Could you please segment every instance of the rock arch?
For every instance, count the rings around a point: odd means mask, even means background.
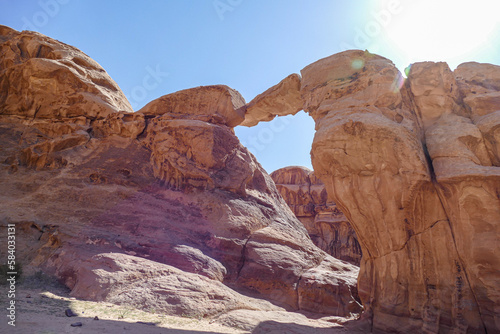
[[[436,333],[449,331],[483,333],[500,331],[500,110],[500,67],[488,64],[464,63],[452,72],[446,63],[413,63],[406,80],[390,60],[362,51],[347,51],[320,60],[304,68],[299,75],[291,75],[244,106],[245,118],[241,125],[250,126],[304,109],[316,122],[316,132],[311,152],[312,161],[316,175],[326,184],[329,196],[337,203],[354,227],[364,252],[357,286],[365,309],[365,318],[369,320],[374,330],[405,332],[419,331]]]

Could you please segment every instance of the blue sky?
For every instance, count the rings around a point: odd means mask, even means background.
[[[80,49],[101,64],[122,89],[136,110],[157,97],[183,89],[202,85],[225,84],[239,91],[247,101],[292,73],[298,73],[305,66],[319,59],[350,48],[365,49],[391,59],[401,69],[416,61],[447,61],[452,69],[462,62],[473,61],[500,64],[500,5],[498,0],[476,0],[472,2],[445,0],[319,0],[315,1],[283,0],[218,0],[180,1],[166,0],[148,1],[42,0],[38,1],[0,0],[0,23],[18,30],[35,30]],[[311,168],[309,152],[314,134],[314,121],[303,112],[295,116],[288,116],[250,128],[236,127],[236,133],[269,173],[278,168],[290,165],[302,165]],[[154,84],[142,84],[147,76],[154,77]]]

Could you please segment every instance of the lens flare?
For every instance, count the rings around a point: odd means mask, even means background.
[[[401,89],[403,86],[405,82],[405,79],[400,73],[394,80],[392,84],[391,90],[395,93],[398,93]]]
[[[404,71],[406,77],[408,77],[411,70],[412,65],[411,64],[405,68]]]
[[[359,70],[363,68],[364,64],[365,63],[363,59],[356,59],[352,61],[351,66],[354,70]]]

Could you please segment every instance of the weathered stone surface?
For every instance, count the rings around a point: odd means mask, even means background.
[[[25,35],[33,45],[60,45],[55,41],[35,33],[19,33],[3,28],[1,64],[9,64],[1,73],[0,80],[19,80],[2,87],[1,96],[11,96],[10,87],[28,87],[21,94],[42,99],[44,113],[34,116],[28,112],[20,112],[14,100],[2,104],[0,111],[0,200],[3,206],[0,215],[1,225],[14,224],[23,232],[19,237],[18,257],[29,271],[40,268],[62,280],[78,297],[139,305],[152,303],[166,312],[214,316],[235,309],[282,310],[264,301],[251,300],[234,291],[242,290],[291,310],[312,309],[316,312],[332,312],[332,305],[323,308],[319,301],[325,293],[313,287],[316,279],[340,300],[334,311],[341,315],[360,312],[354,283],[358,268],[334,259],[313,244],[305,229],[280,196],[271,178],[233,134],[231,113],[241,102],[239,93],[224,86],[202,87],[161,98],[146,106],[143,113],[126,113],[116,107],[108,113],[93,111],[101,110],[103,94],[89,78],[75,76],[76,94],[86,91],[85,110],[73,109],[73,101],[64,102],[72,114],[61,114],[61,109],[43,96],[63,98],[59,85],[47,85],[42,93],[36,89],[32,92],[26,82],[36,75],[28,60],[11,66],[7,59],[22,58],[23,51],[17,47],[12,55],[4,46]],[[338,268],[339,276],[315,270],[327,266]],[[63,45],[75,60],[85,57],[77,50]],[[76,72],[78,64],[66,62],[61,71]],[[304,274],[311,283],[298,290],[298,284]],[[11,77],[9,70],[12,66],[24,76]],[[5,248],[0,250],[0,258],[5,258]],[[310,272],[316,273],[313,281]]]
[[[456,285],[465,284],[469,286],[477,303],[482,324],[488,332],[500,331],[500,324],[498,316],[500,301],[500,277],[499,273],[500,255],[500,182],[500,165],[492,165],[492,159],[498,158],[490,148],[499,144],[494,137],[486,137],[475,123],[481,123],[481,118],[490,115],[495,110],[485,104],[479,106],[470,102],[474,97],[468,99],[467,91],[462,90],[464,104],[460,105],[465,110],[470,109],[470,116],[463,112],[452,114],[443,113],[437,122],[425,129],[426,143],[432,161],[434,176],[437,182],[437,192],[448,218],[459,260],[456,264],[458,271],[462,270],[467,278],[465,282],[456,282]],[[483,66],[477,65],[479,75],[489,71],[500,74],[500,68],[493,69],[487,64]],[[485,86],[499,94],[500,87],[484,80]],[[485,141],[491,144],[489,151],[486,146]],[[409,81],[413,79],[411,71]],[[463,72],[461,77],[468,77]],[[493,91],[488,94],[495,95]]]
[[[470,113],[470,117],[481,132],[489,155],[492,162],[496,167],[500,166],[500,67],[495,65],[470,62],[459,65],[454,72],[460,92],[463,97],[464,106]]]
[[[221,124],[233,127],[241,123],[244,119],[244,111],[239,109],[246,103],[244,99],[239,92],[225,85],[214,85],[212,86],[202,86],[183,90],[163,96],[149,103],[139,111],[147,116],[163,116],[167,119],[187,118],[193,120],[199,120],[216,124]]]
[[[18,164],[36,168],[37,170],[59,168],[69,163],[63,156],[64,151],[87,144],[92,137],[116,135],[135,139],[145,128],[144,115],[131,113],[132,109],[123,93],[102,67],[78,49],[67,45],[34,32],[19,32],[4,26],[0,26],[0,113],[3,117],[3,123],[24,124],[31,125],[25,128],[27,132],[22,138],[21,151],[9,158],[15,169]]]
[[[174,266],[182,270],[252,290],[290,309],[300,309],[296,285],[302,275],[310,269],[316,267],[330,257],[314,246],[303,226],[295,217],[278,194],[271,179],[244,148],[240,148],[253,164],[255,171],[241,179],[248,180],[243,194],[237,186],[228,187],[217,182],[211,190],[195,187],[186,187],[181,191],[161,185],[155,175],[152,155],[160,153],[146,149],[147,141],[143,140],[144,145],[135,140],[116,136],[90,140],[86,147],[73,147],[62,152],[62,158],[69,163],[54,169],[35,171],[27,166],[19,165],[13,173],[9,165],[4,164],[2,170],[2,201],[9,209],[2,212],[2,221],[11,223],[34,222],[43,230],[51,227],[48,239],[56,238],[55,247],[41,243],[29,253],[21,255],[27,263],[36,263],[68,282],[80,280],[73,261],[57,260],[58,258],[67,259],[64,254],[75,254],[74,259],[91,258],[95,255],[106,252],[123,253]],[[19,138],[26,126],[10,124],[4,129],[2,138],[11,152],[19,149]],[[314,295],[309,294],[301,299],[313,304]],[[198,146],[192,157],[195,162],[201,151]],[[252,172],[248,169],[235,171],[236,181],[238,173]],[[352,279],[357,275],[357,269],[352,267]],[[2,161],[7,160],[6,152],[2,152]],[[355,300],[355,292],[346,298]],[[220,172],[231,174],[227,167]],[[29,186],[19,187],[27,181]],[[221,129],[220,133],[225,134],[227,130]],[[234,137],[235,145],[240,145]]]
[[[312,160],[317,175],[325,182],[330,198],[338,204],[356,230],[363,252],[358,288],[365,310],[364,317],[371,320],[374,329],[399,332],[421,331],[431,333],[453,331],[463,333],[499,332],[498,311],[500,245],[500,204],[498,194],[500,190],[500,170],[492,163],[497,143],[491,133],[486,141],[482,131],[474,123],[473,104],[467,104],[467,78],[459,86],[454,75],[444,63],[420,63],[412,65],[407,83],[394,90],[389,81],[399,82],[399,74],[390,61],[353,51],[333,56],[309,66],[302,71],[303,95],[306,99],[307,110],[316,120],[317,132],[313,143]],[[346,73],[339,74],[338,64],[348,65],[361,57],[365,65],[357,74],[348,68]],[[495,118],[488,120],[488,129],[495,129]],[[366,82],[371,76],[374,80],[370,86]],[[339,80],[340,75],[347,75],[346,80]],[[335,95],[335,99],[328,99],[328,93]],[[383,83],[373,88],[378,79]],[[395,103],[380,103],[381,99]]]
[[[353,280],[352,274],[353,266],[341,262],[333,258],[329,258],[321,263],[321,265],[308,271],[302,275],[298,285],[299,303],[301,310],[318,313],[335,314],[342,316],[349,316],[353,314],[361,313],[362,307],[353,296],[358,296],[356,285],[356,279]]]
[[[317,121],[328,114],[330,110],[365,108],[371,107],[378,113],[390,118],[399,124],[406,118],[404,113],[386,111],[396,109],[402,105],[402,96],[398,92],[403,81],[403,77],[390,61],[380,56],[361,51],[351,51],[337,54],[320,60],[307,66],[301,70],[302,77],[301,86],[301,94],[304,101],[304,109]]]
[[[498,111],[500,103],[500,67],[492,64],[484,64],[473,62],[468,62],[458,66],[454,73],[460,93],[462,94],[465,107],[470,111],[472,120],[476,123],[481,117]]]
[[[222,188],[245,196],[247,187],[252,187],[252,183],[260,190],[265,190],[259,187],[259,181],[263,187],[267,187],[266,178],[262,175],[262,171],[255,160],[250,154],[239,142],[230,128],[196,120],[171,119],[160,116],[151,120],[146,133],[145,145],[152,151],[151,161],[155,172],[155,176],[162,180],[169,186],[175,189],[194,188],[207,189]]]
[[[33,118],[40,118],[63,119],[84,116],[88,121],[104,118],[113,113],[120,111],[131,112],[132,108],[119,88],[100,65],[79,50],[35,32],[19,32],[4,26],[0,26],[0,114],[5,115],[15,115]]]
[[[138,112],[133,113],[116,113],[108,115],[106,118],[97,120],[92,123],[92,136],[97,137],[105,137],[115,135],[135,139],[145,130],[145,119],[144,115]]]
[[[430,62],[424,62],[420,63],[412,64],[409,72],[413,79],[409,81],[413,101],[416,105],[416,112],[422,122],[423,127],[426,128],[430,126],[442,116],[453,114],[466,116],[466,111],[461,102],[461,96],[453,73],[449,68],[447,64],[443,62],[436,63]]]
[[[311,238],[316,245],[334,257],[353,264],[359,265],[361,257],[361,249],[355,233],[346,218],[338,208],[334,202],[328,201],[326,189],[321,180],[316,177],[312,171],[305,167],[293,166],[281,168],[270,174],[273,179],[279,192],[296,216],[305,226]]]
[[[302,109],[303,105],[300,93],[300,76],[297,74],[292,74],[280,82],[263,93],[258,95],[250,102],[241,109],[245,112],[245,120],[239,125],[251,127],[262,121],[271,121],[277,116],[294,115]]]
[[[72,289],[71,296],[132,306],[138,308],[143,308],[147,306],[163,313],[193,317],[213,317],[234,310],[243,309],[269,311],[284,311],[284,309],[277,307],[266,301],[241,295],[221,283],[202,276],[180,270],[174,267],[146,259],[121,253],[105,253],[95,255],[91,258],[87,259],[80,257],[73,259],[64,259],[71,264],[78,280],[66,282]],[[70,269],[66,265],[65,270]]]

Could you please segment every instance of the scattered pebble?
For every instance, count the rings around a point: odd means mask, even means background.
[[[71,310],[72,309],[67,309],[66,308],[65,313],[67,317],[73,317],[78,315]]]
[[[95,316],[93,320],[99,320],[98,316]]]
[[[75,322],[77,323],[73,323],[72,322],[71,327],[79,327],[83,326],[82,322]]]
[[[31,298],[31,295],[29,294],[27,294],[25,298]]]

